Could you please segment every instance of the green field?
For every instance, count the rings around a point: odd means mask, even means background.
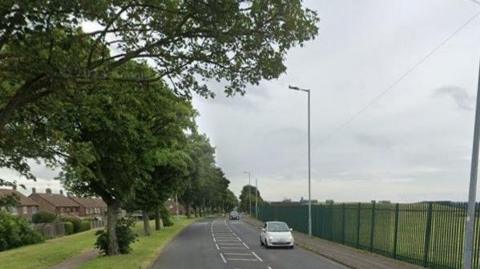
[[[462,263],[464,228],[466,205],[462,203],[432,203],[394,204],[350,203],[352,204],[313,205],[312,210],[312,231],[315,236],[412,263],[431,268],[462,268]],[[302,232],[307,232],[307,205],[274,205],[259,208],[259,219],[264,220],[283,220],[296,230]],[[475,245],[474,268],[479,268],[480,232],[480,226],[477,221]],[[480,212],[477,207],[477,219]]]

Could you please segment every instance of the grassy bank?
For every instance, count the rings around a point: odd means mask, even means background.
[[[93,249],[93,245],[95,240],[95,230],[92,230],[59,238],[49,240],[43,243],[22,247],[6,251],[0,252],[0,268],[17,269],[28,269],[33,268],[37,269],[48,268],[61,262],[71,257],[76,256],[87,250]]]
[[[168,242],[170,242],[177,234],[194,221],[194,219],[181,218],[174,226],[167,227],[159,231],[153,231],[151,236],[140,236],[136,242],[132,246],[132,252],[129,254],[110,257],[99,257],[84,264],[80,268],[84,269],[117,268],[136,268],[134,269],[143,268],[148,268],[153,263],[155,259]],[[139,223],[136,227],[138,235],[141,235],[143,226]]]

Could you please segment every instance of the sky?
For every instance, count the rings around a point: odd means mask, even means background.
[[[312,199],[324,200],[331,199],[340,202],[380,200],[407,202],[430,200],[448,200],[463,201],[467,199],[475,102],[480,54],[480,17],[473,17],[480,12],[480,4],[467,0],[452,0],[396,1],[312,0],[303,2],[305,6],[318,12],[320,19],[318,36],[304,47],[292,49],[285,58],[287,72],[277,79],[249,87],[245,96],[224,97],[220,83],[209,85],[217,94],[216,99],[204,99],[195,95],[193,102],[200,115],[197,119],[200,130],[208,135],[216,149],[216,161],[231,182],[231,188],[237,195],[249,179],[245,171],[252,171],[251,184],[258,178],[258,187],[264,200],[300,199],[307,196],[307,97],[305,93],[288,90],[288,84],[311,89],[311,167]],[[33,185],[40,191],[48,187],[57,192],[62,186],[54,178],[57,172],[33,163],[32,168],[39,178],[37,182],[26,181],[11,171],[0,170],[0,176],[11,178],[27,185],[27,192]]]

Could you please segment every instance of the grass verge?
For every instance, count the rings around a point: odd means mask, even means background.
[[[0,252],[0,268],[17,269],[28,269],[33,268],[38,269],[49,268],[54,265],[58,264],[71,257],[76,256],[87,250],[93,249],[93,245],[95,241],[95,230],[92,230],[59,238],[49,240],[43,243],[26,246],[6,251]]]
[[[154,261],[164,247],[179,233],[186,227],[196,220],[192,219],[180,218],[173,226],[165,228],[159,231],[153,231],[151,235],[147,237],[146,236],[139,236],[138,240],[132,245],[132,252],[126,255],[122,255],[110,257],[102,256],[88,262],[80,267],[83,269],[118,268],[126,269],[131,268],[148,268]],[[137,233],[141,235],[143,226],[140,222],[136,226]]]

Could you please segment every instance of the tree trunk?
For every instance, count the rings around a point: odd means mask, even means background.
[[[158,207],[156,207],[155,210],[155,230],[157,231],[161,229],[160,222],[160,211]]]
[[[197,207],[194,207],[194,216],[197,217],[198,217],[198,211]]]
[[[144,230],[144,234],[145,236],[149,236],[151,233],[150,225],[149,221],[148,212],[146,210],[142,210],[142,214]]]
[[[116,231],[117,219],[118,218],[119,202],[115,200],[112,200],[111,203],[107,204],[107,224],[108,242],[108,246],[107,255],[111,256],[120,254],[119,249]]]

